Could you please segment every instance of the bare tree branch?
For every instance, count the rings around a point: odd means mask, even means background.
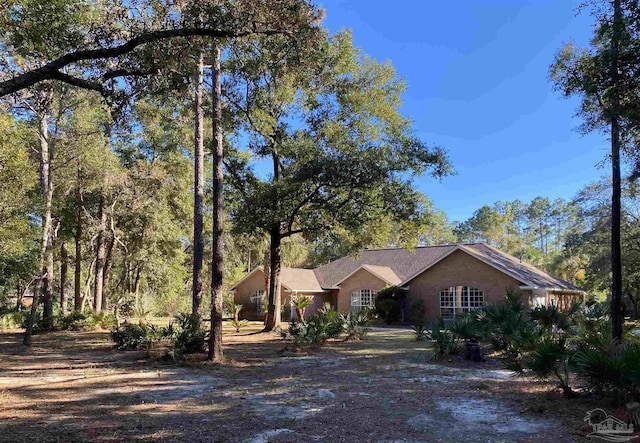
[[[63,74],[60,70],[73,64],[84,61],[98,60],[118,57],[129,53],[142,45],[172,38],[194,36],[206,36],[220,38],[229,38],[246,36],[256,34],[267,35],[282,34],[286,33],[285,31],[269,29],[260,29],[256,27],[251,29],[235,30],[226,30],[203,28],[180,28],[145,32],[117,46],[88,50],[80,50],[69,53],[49,62],[42,66],[28,71],[0,83],[0,97],[12,94],[46,80],[59,80],[76,86],[101,92],[105,89],[97,83]]]

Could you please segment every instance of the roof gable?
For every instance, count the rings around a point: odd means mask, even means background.
[[[344,257],[319,267],[314,270],[319,282],[323,288],[333,288],[348,276],[364,265],[370,266],[372,270],[376,267],[388,268],[402,281],[407,277],[424,268],[429,264],[437,260],[443,255],[455,249],[456,245],[440,245],[442,246],[418,247],[410,250],[397,248],[391,249],[365,249],[357,255]]]
[[[313,269],[292,268],[281,268],[281,285],[287,290],[292,291],[324,292],[317,279]],[[264,269],[262,266],[258,266],[231,287],[230,290],[234,290],[253,275],[258,272],[264,273]]]
[[[363,270],[385,282],[390,285],[395,285],[399,284],[401,280],[390,267],[383,266],[367,265],[362,265],[357,268],[339,281],[335,283],[335,286],[338,286],[361,270]]]
[[[478,259],[524,283],[527,286],[545,289],[560,289],[574,291],[581,291],[580,288],[567,281],[552,275],[542,270],[511,255],[501,251],[484,243],[478,243],[471,245],[461,245],[461,249]]]

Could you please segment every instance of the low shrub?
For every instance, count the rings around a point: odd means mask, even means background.
[[[29,315],[29,311],[24,310],[22,311],[10,312],[3,314],[0,318],[0,329],[19,329],[24,328]]]
[[[426,312],[425,303],[423,299],[417,299],[412,301],[410,306],[408,320],[412,325],[420,325],[424,326],[426,323]]]
[[[177,328],[172,325],[164,331],[164,335],[171,339],[173,346],[172,357],[176,360],[182,360],[186,354],[190,354],[204,352],[206,348],[208,333],[202,326],[201,321],[199,316],[190,314],[179,314],[177,321]]]
[[[573,352],[570,348],[567,339],[562,336],[545,336],[535,347],[530,353],[525,354],[521,361],[509,365],[509,368],[517,374],[522,375],[529,371],[538,378],[542,380],[553,379],[562,390],[564,395],[569,398],[574,396],[574,392],[570,385],[570,371],[572,362]]]
[[[111,329],[116,326],[116,320],[115,315],[109,312],[104,311],[100,313],[94,313],[90,314],[89,319],[91,323],[95,326],[105,330]]]
[[[115,345],[115,348],[119,350],[137,350],[150,347],[148,346],[153,342],[155,337],[160,335],[158,330],[152,325],[139,325],[128,323],[126,323],[119,328],[112,330],[111,333],[111,337]]]
[[[485,336],[485,323],[479,320],[474,311],[457,317],[446,327],[455,337],[466,341],[477,342]]]
[[[640,398],[640,344],[632,342],[622,343],[622,344],[612,341],[603,348],[584,342],[580,342],[573,358],[573,366],[579,378],[583,381],[585,388],[600,395],[608,392],[614,396],[618,404],[623,404]]]
[[[504,302],[496,304],[488,305],[479,310],[470,313],[479,324],[479,328],[482,332],[482,339],[487,341],[491,344],[495,351],[505,351],[511,354],[518,354],[516,339],[523,328],[527,327],[531,324],[526,317],[525,312],[524,299],[522,293],[516,289],[510,289],[507,292]]]
[[[339,314],[343,325],[343,329],[346,334],[345,341],[359,341],[365,338],[368,331],[365,327],[370,320],[365,310],[357,312],[351,312],[344,314]]]
[[[384,319],[387,324],[390,324],[396,321],[405,321],[406,304],[408,295],[408,290],[395,286],[391,286],[381,290],[376,294],[375,301],[375,308],[379,316]]]
[[[336,338],[343,332],[343,322],[339,313],[333,309],[329,303],[325,303],[321,309],[315,314],[307,317],[305,323],[297,321],[291,322],[289,328],[281,333],[284,339],[290,343],[294,349],[308,347],[321,346],[326,343],[329,339]]]
[[[439,319],[437,323],[432,327],[427,337],[432,341],[433,341],[435,354],[434,355],[435,359],[448,355],[456,354],[458,351],[455,334],[447,328],[442,319]]]
[[[245,319],[239,320],[241,319],[234,319],[230,321],[234,328],[236,333],[240,333],[242,328],[246,327],[249,323],[249,321]]]
[[[112,313],[104,311],[100,313],[90,313],[86,314],[79,311],[74,311],[69,314],[58,319],[57,322],[60,328],[64,330],[75,331],[85,331],[99,329],[109,330],[116,326],[116,318]]]
[[[87,315],[79,311],[73,311],[65,316],[59,319],[58,323],[59,323],[61,329],[65,330],[76,331],[81,331],[86,330],[92,328],[89,324]]]
[[[415,335],[416,341],[424,341],[429,340],[429,330],[422,324],[418,324],[416,325],[412,325],[412,329],[413,329]]]

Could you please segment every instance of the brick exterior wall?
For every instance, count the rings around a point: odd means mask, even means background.
[[[453,286],[466,286],[475,287],[483,291],[485,305],[503,302],[508,289],[521,287],[520,282],[513,278],[460,250],[457,250],[409,282],[409,298],[407,306],[410,310],[412,300],[423,299],[428,323],[435,321],[440,315],[439,292]],[[363,289],[370,289],[375,293],[388,286],[386,282],[364,269],[360,269],[340,284],[339,289],[328,291],[322,294],[314,293],[307,294],[314,297],[314,304],[307,308],[305,315],[313,313],[325,302],[329,302],[340,311],[347,313],[350,309],[350,296],[352,292]],[[241,314],[242,318],[260,319],[250,302],[250,294],[254,291],[266,289],[263,271],[257,271],[235,288],[235,303],[242,304],[246,307]],[[549,293],[549,298],[563,307],[583,297],[580,296],[569,296],[563,293]],[[283,319],[288,319],[290,314],[290,293],[282,289],[282,300],[285,307]],[[525,304],[530,305],[532,294],[531,290],[523,290]]]
[[[265,317],[262,315],[258,315],[254,307],[251,303],[250,298],[251,293],[255,291],[262,290],[266,291],[265,277],[263,271],[259,270],[255,272],[248,278],[237,286],[234,292],[234,300],[236,304],[242,304],[244,307],[240,314],[241,318],[253,320],[261,320]],[[289,300],[288,295],[282,287],[281,292],[281,297],[283,306],[286,306],[283,314],[283,318],[289,318]]]
[[[453,286],[467,286],[476,287],[484,292],[484,304],[502,302],[508,288],[520,286],[520,282],[462,251],[457,250],[412,280],[409,285],[410,298],[409,303],[418,298],[424,300],[427,320],[429,322],[435,321],[440,314],[439,292]]]
[[[382,289],[389,285],[381,279],[375,276],[366,270],[360,269],[347,279],[342,282],[339,287],[337,299],[337,308],[339,311],[348,312],[350,309],[350,304],[351,300],[350,296],[352,292],[363,289],[369,289],[376,293],[381,289]]]
[[[250,296],[252,292],[260,290],[267,291],[264,273],[260,269],[245,280],[236,286],[234,293],[234,300],[236,304],[242,304],[244,307],[239,317],[252,320],[262,320],[264,316],[256,314],[255,309],[250,300]],[[335,306],[333,299],[332,292],[328,291],[325,293],[310,293],[306,295],[314,297],[314,303],[305,309],[305,317],[315,312],[326,302],[330,302]],[[287,320],[291,318],[291,313],[295,318],[295,311],[291,309],[290,300],[291,293],[281,287],[281,298],[284,308],[282,316],[283,320]],[[298,294],[304,294],[303,291]]]

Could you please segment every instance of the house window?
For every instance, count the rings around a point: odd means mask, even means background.
[[[535,307],[542,307],[547,305],[547,295],[546,291],[534,290],[532,294],[532,305]]]
[[[350,306],[352,312],[357,312],[365,308],[374,306],[375,296],[374,292],[369,289],[362,289],[351,293],[351,302]]]
[[[449,288],[440,292],[439,296],[440,302],[440,314],[443,319],[453,319],[458,315],[480,308],[484,305],[484,293],[479,289],[474,287],[462,286],[458,286]]]
[[[263,300],[265,296],[265,290],[259,290],[251,293],[250,296],[250,301],[251,305],[254,309],[254,311],[257,315],[261,315],[264,313],[263,306]]]

